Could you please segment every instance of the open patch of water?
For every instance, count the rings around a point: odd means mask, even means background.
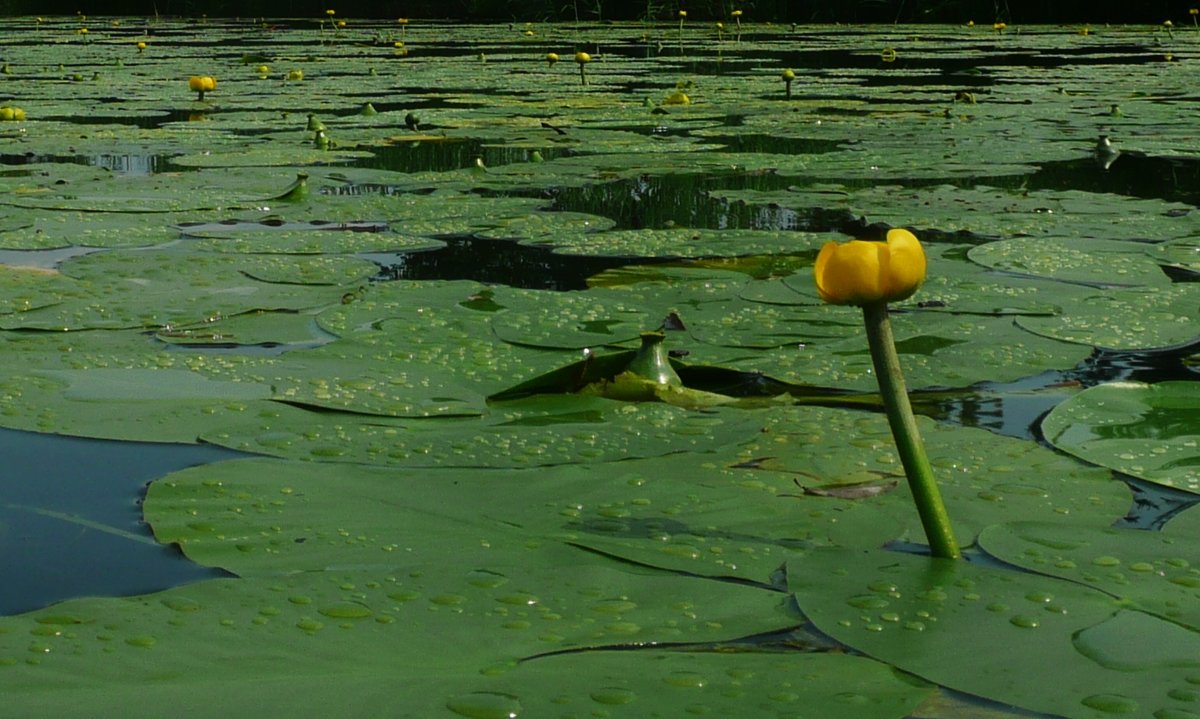
[[[489,284],[497,284],[520,288],[565,291],[586,289],[586,279],[604,270],[628,265],[627,258],[585,258],[557,254],[546,248],[525,246],[510,241],[485,239],[468,236],[439,237],[447,244],[443,249],[413,253],[403,253],[393,256],[391,261],[384,255],[372,255],[371,259],[383,265],[377,280],[450,280],[467,279]]]
[[[52,155],[31,153],[0,154],[0,165],[17,167],[33,164],[72,164],[104,168],[121,175],[138,176],[150,175],[164,171],[170,160],[169,156],[158,154],[115,153],[111,154],[77,155]]]
[[[77,596],[122,596],[152,592],[193,581],[230,574],[185,561],[177,548],[157,544],[148,526],[141,519],[140,505],[147,483],[172,471],[245,455],[226,449],[202,445],[172,445],[107,441],[0,429],[0,452],[5,458],[5,470],[0,476],[0,534],[3,538],[3,560],[0,564],[0,615],[18,613]]]
[[[732,202],[711,196],[711,190],[728,189],[780,190],[793,184],[794,180],[768,173],[724,175],[649,175],[629,180],[621,180],[553,191],[553,209],[604,215],[617,221],[616,229],[684,227],[699,229],[803,230],[816,232],[853,230],[859,221],[846,211],[817,208],[794,210],[771,205],[752,205],[742,202]]]

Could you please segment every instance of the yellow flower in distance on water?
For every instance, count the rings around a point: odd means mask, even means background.
[[[217,82],[212,76],[193,76],[189,78],[189,88],[198,93],[198,100],[203,101],[206,92],[216,90]]]
[[[911,296],[922,284],[926,271],[926,258],[921,244],[910,231],[902,229],[890,229],[885,242],[854,240],[845,243],[829,242],[822,247],[815,264],[814,274],[819,296],[826,302],[833,304],[863,305],[903,300]]]

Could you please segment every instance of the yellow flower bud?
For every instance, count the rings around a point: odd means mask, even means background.
[[[575,62],[582,64],[586,63],[591,62],[592,59],[589,53],[580,51],[576,53],[574,58]]]
[[[215,90],[217,84],[215,79],[210,76],[193,76],[189,78],[189,87],[192,91],[201,92],[205,92]]]
[[[910,297],[920,286],[925,278],[926,258],[920,243],[912,233],[903,229],[893,229],[888,232],[886,242],[855,240],[842,244],[830,241],[823,246],[815,262],[814,273],[819,296],[826,302],[833,304],[865,305],[874,303],[898,301]]]

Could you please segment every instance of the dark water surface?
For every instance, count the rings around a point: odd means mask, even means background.
[[[149,482],[170,472],[243,455],[218,447],[107,441],[0,429],[0,453],[5,459],[0,488],[0,614],[15,614],[75,596],[121,596],[151,592],[202,579],[229,575],[223,571],[202,567],[187,560],[177,548],[156,544],[141,517],[141,499]]]

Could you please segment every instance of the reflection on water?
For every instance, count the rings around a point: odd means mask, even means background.
[[[72,164],[104,168],[118,174],[133,176],[151,175],[163,171],[169,160],[168,156],[157,154],[108,154],[86,155],[51,155],[26,153],[24,154],[0,154],[0,165],[15,166],[42,164]]]
[[[1052,190],[1077,190],[1180,202],[1200,206],[1200,159],[1179,157],[1157,157],[1138,152],[1123,151],[1106,168],[1091,158],[1043,163],[1038,171],[1024,179],[1029,190],[1047,189]]]
[[[725,175],[675,175],[649,176],[561,189],[553,192],[553,209],[602,215],[617,221],[616,229],[653,229],[675,227],[702,229],[798,230],[818,232],[835,231],[853,234],[863,223],[846,210],[818,208],[788,209],[773,205],[754,205],[739,201],[732,202],[712,195],[712,190],[784,190],[795,181],[768,173],[742,173]]]
[[[1097,352],[1071,371],[1047,372],[1010,383],[986,383],[977,387],[978,392],[935,403],[930,414],[936,419],[958,425],[984,428],[1003,435],[1045,443],[1039,424],[1042,417],[1060,403],[1084,388],[1111,381],[1128,380],[1151,383],[1175,380],[1200,380],[1200,375],[1183,361],[1200,348],[1198,344],[1165,352]],[[1157,530],[1175,515],[1200,501],[1196,495],[1115,473],[1130,488],[1133,496],[1130,510],[1115,526]],[[1189,429],[1198,425],[1194,411],[1162,410],[1159,417],[1148,417],[1146,421],[1167,421]],[[1105,428],[1112,436],[1118,436],[1125,425]],[[1144,424],[1139,423],[1137,437],[1146,436]]]
[[[534,149],[525,147],[511,147],[493,144],[486,144],[482,141],[461,139],[403,141],[402,137],[388,145],[361,147],[373,156],[355,160],[351,166],[409,173],[434,171],[439,172],[474,167],[477,158],[481,158],[486,166],[492,167],[532,161]],[[546,161],[568,153],[564,149],[547,146],[537,150]]]
[[[147,483],[167,473],[206,463],[244,455],[217,447],[104,441],[0,429],[0,452],[5,458],[5,471],[0,474],[0,533],[3,537],[3,560],[0,564],[0,615],[22,612],[72,597],[100,595],[119,596],[151,592],[228,573],[182,561],[178,549],[156,544],[147,525],[141,521],[140,502]]]
[[[1026,439],[1042,439],[1036,425],[1042,415],[1080,390],[1107,382],[1122,380],[1151,383],[1179,380],[1200,381],[1200,374],[1184,361],[1200,349],[1199,343],[1171,350],[1152,352],[1133,352],[1097,351],[1074,368],[1064,371],[1050,371],[1007,383],[984,383],[975,387],[974,393],[936,403],[933,415],[936,419],[966,426],[982,427],[1003,435]],[[1183,416],[1178,420],[1193,426],[1197,423],[1195,417]]]
[[[468,279],[487,284],[499,284],[512,287],[565,291],[586,289],[586,279],[605,270],[630,264],[628,258],[594,258],[559,255],[546,248],[520,245],[510,241],[482,239],[469,236],[439,237],[447,244],[443,249],[408,254],[396,253],[390,262],[377,253],[371,258],[383,265],[378,280]]]

